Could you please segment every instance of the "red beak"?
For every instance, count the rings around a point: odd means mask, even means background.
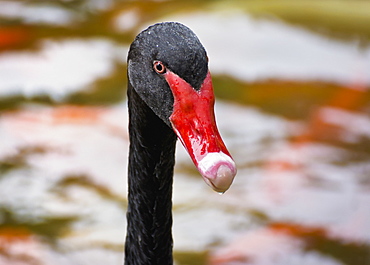
[[[169,117],[174,130],[189,154],[195,165],[207,184],[212,187],[215,191],[224,193],[232,183],[237,170],[235,164],[222,139],[218,131],[214,114],[214,102],[215,102],[211,77],[209,71],[199,91],[195,90],[192,86],[180,77],[167,69],[167,71],[164,76],[172,91],[174,98],[173,114]]]

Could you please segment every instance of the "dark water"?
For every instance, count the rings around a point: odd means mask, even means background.
[[[307,1],[254,1],[244,2],[222,1],[77,1],[0,1],[0,264],[121,264],[125,233],[127,147],[127,111],[125,99],[127,49],[134,36],[149,25],[159,21],[174,20],[184,23],[193,29],[207,49],[217,98],[216,113],[221,133],[238,166],[238,174],[232,188],[222,196],[212,192],[199,176],[182,146],[178,145],[174,192],[174,253],[176,264],[191,264],[232,265],[237,264],[370,265],[370,49],[367,44],[370,36],[370,6],[364,1],[329,1],[320,4]]]

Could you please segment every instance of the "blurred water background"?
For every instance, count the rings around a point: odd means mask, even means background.
[[[370,1],[347,0],[195,1],[41,0],[28,1],[9,0],[0,3],[0,265],[67,265],[122,264],[125,229],[127,156],[128,152],[126,89],[126,58],[128,46],[139,31],[154,23],[164,21],[178,21],[187,25],[196,33],[207,50],[217,99],[216,108],[217,122],[224,139],[238,166],[238,174],[231,189],[222,196],[212,192],[199,175],[182,146],[178,145],[174,189],[174,256],[177,265],[318,265],[370,265]]]

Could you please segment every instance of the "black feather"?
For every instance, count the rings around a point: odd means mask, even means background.
[[[128,184],[129,190],[127,219],[128,223],[125,247],[125,265],[173,265],[172,250],[173,243],[171,230],[172,222],[172,194],[173,172],[175,161],[175,145],[177,137],[171,127],[169,118],[172,113],[174,100],[171,91],[163,77],[157,74],[153,68],[153,61],[158,60],[193,86],[194,89],[199,89],[207,74],[208,69],[206,52],[196,36],[190,29],[178,23],[161,23],[151,27],[139,34],[131,45],[128,57],[128,96],[130,147],[129,152]]]

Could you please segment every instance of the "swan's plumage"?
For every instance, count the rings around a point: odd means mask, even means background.
[[[215,190],[224,192],[229,188],[236,173],[235,165],[217,130],[213,110],[214,97],[211,79],[208,69],[208,59],[204,48],[194,33],[183,24],[168,22],[154,25],[140,33],[131,45],[128,56],[128,92],[130,147],[129,151],[128,190],[127,233],[125,247],[125,265],[173,265],[172,252],[172,189],[176,139],[179,137],[208,184]],[[162,67],[159,72],[153,68],[159,63]]]

